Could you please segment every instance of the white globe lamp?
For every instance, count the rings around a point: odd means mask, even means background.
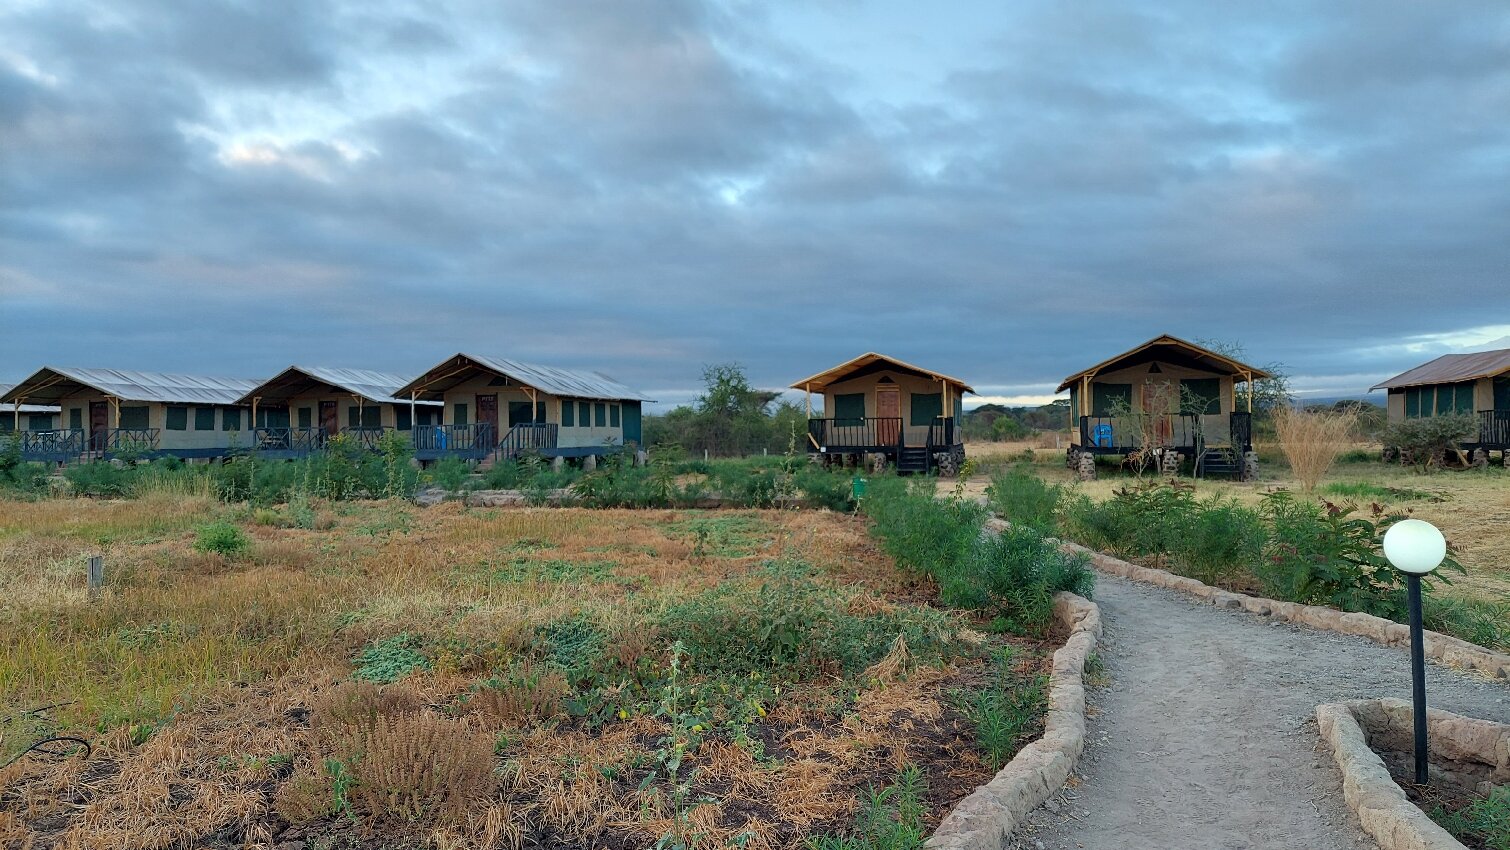
[[[1414,575],[1425,575],[1436,569],[1446,557],[1446,539],[1434,525],[1419,519],[1405,519],[1394,524],[1385,533],[1382,544],[1385,556],[1392,565],[1403,572]]]

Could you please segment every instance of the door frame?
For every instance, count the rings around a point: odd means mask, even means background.
[[[491,426],[493,431],[490,439],[495,443],[501,441],[503,434],[500,428],[499,403],[498,393],[487,394],[477,393],[474,397],[474,411],[473,420],[476,425],[486,423]],[[485,410],[490,411],[490,415],[485,415]],[[487,406],[483,405],[486,398]]]
[[[901,388],[894,384],[879,384],[875,390],[877,429],[876,427],[877,444],[883,446],[892,446],[900,444],[905,421],[880,421],[884,419],[895,420],[902,420]],[[883,412],[882,396],[889,396],[894,399],[895,409],[895,416],[890,416]]]
[[[96,451],[103,451],[110,428],[109,405],[107,401],[90,401],[88,407],[89,437],[89,446]],[[103,424],[97,430],[95,426],[97,410],[100,414],[99,421]]]
[[[324,429],[327,440],[340,432],[339,403],[334,400],[319,400],[318,405],[318,427]]]

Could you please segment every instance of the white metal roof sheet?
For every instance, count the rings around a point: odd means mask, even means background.
[[[67,367],[44,367],[21,384],[16,385],[6,394],[19,392],[34,398],[46,398],[44,385],[48,383],[49,373],[78,384],[84,385],[121,400],[172,403],[235,405],[243,395],[259,382],[253,380],[167,373]]]
[[[413,380],[412,376],[370,370],[329,367],[312,367],[295,365],[276,376],[260,383],[242,397],[244,402],[249,403],[250,397],[257,394],[259,390],[291,372],[296,371],[316,380],[342,389],[376,403],[411,404],[410,399],[394,396],[396,390]],[[414,401],[416,405],[443,407],[442,401]]]

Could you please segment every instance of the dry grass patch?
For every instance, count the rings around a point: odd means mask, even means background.
[[[190,495],[158,494],[149,502],[7,502],[0,525],[0,578],[11,591],[0,606],[0,761],[49,733],[79,735],[95,747],[89,758],[29,755],[0,772],[0,846],[163,848],[204,843],[257,844],[295,835],[366,847],[399,840],[430,847],[646,846],[669,836],[691,847],[795,847],[809,834],[845,828],[865,787],[887,785],[909,764],[929,775],[931,820],[990,773],[949,693],[978,680],[1000,638],[963,640],[982,625],[934,608],[931,583],[900,572],[874,545],[861,518],[818,512],[593,511],[564,509],[473,510],[452,502],[425,512],[401,503],[314,504],[325,530],[306,530]],[[247,552],[231,556],[193,551],[194,529],[212,521],[234,522],[252,538]],[[107,558],[106,591],[92,603],[84,593],[83,562],[93,552]]]

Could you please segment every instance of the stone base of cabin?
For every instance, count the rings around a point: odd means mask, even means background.
[[[1095,457],[1091,452],[1078,452],[1078,458],[1076,462],[1076,469],[1080,480],[1085,481],[1095,480],[1096,476],[1096,470]]]
[[[1240,480],[1246,482],[1258,481],[1259,476],[1259,461],[1257,453],[1251,450],[1244,453]]]

